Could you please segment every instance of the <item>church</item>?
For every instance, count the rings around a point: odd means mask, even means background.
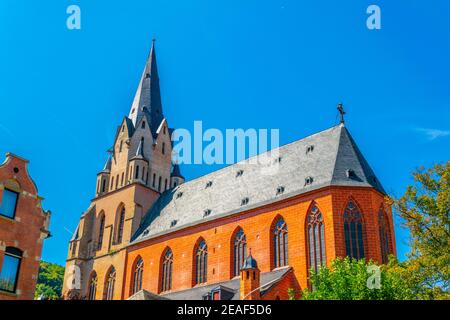
[[[340,124],[279,148],[271,161],[277,166],[276,174],[268,175],[250,158],[190,181],[185,181],[179,166],[172,162],[172,129],[164,116],[154,41],[128,115],[123,118],[117,129],[114,142],[105,165],[96,178],[95,196],[82,216],[69,244],[63,291],[64,299],[109,300],[269,300],[288,299],[288,289],[300,296],[303,288],[307,288],[310,271],[331,263],[337,256],[386,262],[389,254],[395,254],[394,227],[391,208],[384,203],[385,190],[359,149],[342,119]]]

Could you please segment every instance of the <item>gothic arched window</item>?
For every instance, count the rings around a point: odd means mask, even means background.
[[[167,249],[165,252],[163,259],[162,267],[161,280],[161,292],[163,292],[171,290],[172,286],[172,282],[173,262],[173,254],[171,249]]]
[[[348,203],[344,212],[344,230],[346,251],[346,255],[350,257],[350,258],[361,259],[365,257],[364,245],[363,222],[362,215],[359,209],[351,199]]]
[[[98,240],[98,244],[97,249],[100,250],[101,250],[103,242],[104,231],[105,221],[105,216],[103,213],[100,218],[99,233]]]
[[[315,204],[313,204],[308,214],[307,219],[307,237],[309,260],[309,269],[314,269],[317,273],[319,267],[326,264],[325,244],[324,229],[324,225],[323,218],[322,214],[318,208]]]
[[[207,282],[207,273],[208,249],[205,241],[203,240],[202,240],[197,247],[196,251],[195,262],[195,271],[196,279],[195,284],[199,284]]]
[[[236,234],[234,238],[233,244],[234,244],[233,256],[234,276],[239,276],[243,263],[247,256],[247,248],[246,237],[242,229],[240,229]]]
[[[113,300],[114,296],[114,289],[116,278],[116,271],[114,267],[111,267],[111,268],[107,275],[105,283],[105,300]]]
[[[93,271],[90,278],[89,285],[89,290],[88,299],[90,300],[94,300],[96,299],[97,285],[97,281],[98,281],[96,272],[94,271]]]
[[[133,294],[138,292],[142,289],[143,273],[144,263],[142,259],[142,258],[139,257],[135,265],[133,273],[133,285],[132,292]]]
[[[274,261],[274,268],[286,266],[288,265],[288,229],[286,224],[284,220],[280,217],[277,221],[273,229]]]
[[[119,245],[122,241],[123,237],[123,231],[125,219],[125,207],[122,207],[119,218],[118,222],[117,237],[117,242]]]
[[[380,243],[381,251],[382,263],[384,264],[388,262],[388,257],[392,252],[390,242],[390,231],[389,222],[386,214],[382,208],[381,208],[379,212],[379,218],[378,216],[379,224],[379,229]]]

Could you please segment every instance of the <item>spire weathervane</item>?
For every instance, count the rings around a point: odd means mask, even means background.
[[[341,103],[339,103],[337,107],[337,109],[340,114],[340,123],[343,124],[345,123],[344,114],[345,116],[346,112],[344,110],[343,104]]]

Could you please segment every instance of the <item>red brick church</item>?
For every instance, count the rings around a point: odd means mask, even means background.
[[[249,159],[190,181],[185,181],[178,165],[171,164],[172,144],[170,136],[173,131],[163,113],[155,49],[153,45],[128,116],[123,118],[116,132],[115,140],[104,168],[97,175],[95,196],[89,207],[82,215],[77,229],[70,242],[64,288],[65,298],[100,300],[125,299],[199,299],[208,300],[257,299],[288,299],[288,289],[293,289],[299,294],[307,287],[309,270],[329,263],[337,257],[366,258],[385,263],[389,253],[395,253],[394,228],[391,210],[384,202],[385,191],[343,123],[281,147],[272,161],[277,167],[276,175],[263,174],[263,168]]]

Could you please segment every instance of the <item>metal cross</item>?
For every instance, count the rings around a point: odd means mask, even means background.
[[[341,103],[339,103],[337,107],[337,109],[340,114],[340,123],[343,124],[345,123],[344,116],[347,113],[344,111],[343,104]]]

